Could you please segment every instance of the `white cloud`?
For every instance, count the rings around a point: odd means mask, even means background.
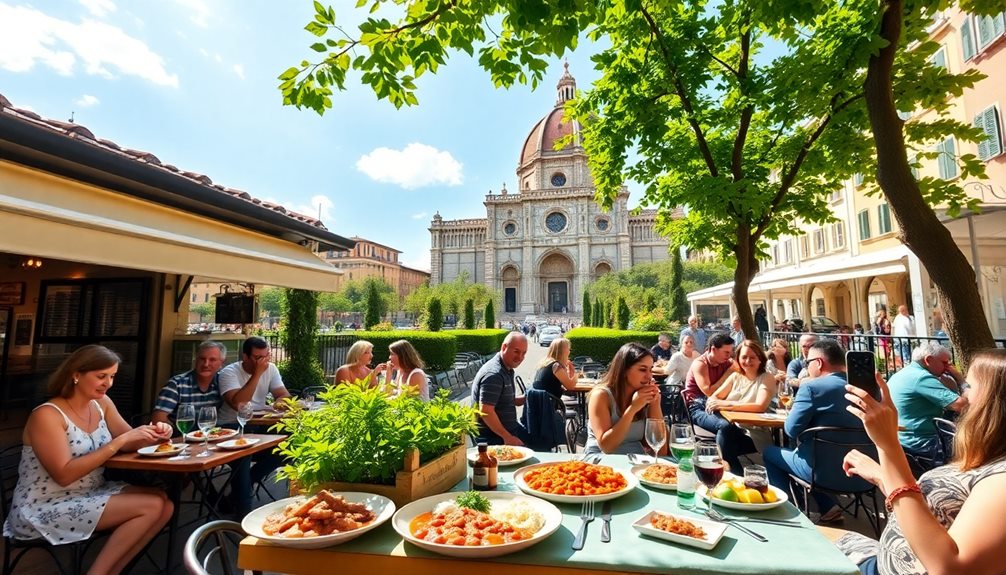
[[[407,189],[411,189],[438,184],[452,186],[460,185],[463,179],[462,166],[449,152],[439,150],[431,146],[419,143],[411,143],[401,150],[396,150],[384,147],[377,148],[359,158],[356,164],[357,169],[376,181],[384,183],[392,183]]]
[[[73,102],[75,105],[82,108],[86,108],[94,106],[99,104],[100,100],[95,96],[89,94],[85,94]]]
[[[423,219],[427,217],[427,212],[423,211],[425,212],[420,212],[412,215],[411,218],[415,220],[418,220]]]
[[[223,60],[221,55],[218,53],[214,53],[213,56],[214,61],[218,63],[222,63]]]
[[[16,7],[0,2],[0,69],[15,72],[28,72],[37,64],[49,67],[61,75],[72,75],[79,62],[87,74],[111,78],[119,74],[135,76],[160,85],[178,87],[178,77],[166,70],[164,60],[144,43],[115,26],[89,19],[76,23],[49,16],[32,7]]]
[[[245,74],[244,70],[243,65],[239,64],[234,64],[232,67],[236,75],[241,79],[245,79]]]
[[[210,10],[208,5],[202,0],[173,0],[183,8],[188,10],[190,20],[199,27],[204,28],[208,28],[208,19],[210,15]]]
[[[288,210],[313,218],[319,218],[319,210],[322,222],[331,230],[334,217],[332,209],[335,205],[333,201],[326,195],[315,195],[310,200],[310,204],[286,201],[281,201],[269,198],[265,201],[281,205]]]
[[[111,0],[79,0],[80,4],[84,6],[90,14],[98,18],[103,18],[108,14],[116,11],[117,7]]]

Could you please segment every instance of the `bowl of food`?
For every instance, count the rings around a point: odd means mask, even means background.
[[[787,494],[782,490],[770,485],[746,486],[742,477],[732,476],[722,480],[717,486],[710,490],[703,485],[699,485],[695,493],[713,504],[726,508],[745,511],[761,511],[775,508],[780,506],[788,500]]]
[[[526,447],[520,446],[493,445],[488,447],[488,453],[497,459],[499,466],[509,466],[522,463],[534,456],[534,451]],[[478,447],[473,448],[469,448],[467,452],[467,457],[470,462],[474,462],[478,457]]]
[[[631,473],[638,479],[641,484],[652,488],[664,490],[676,490],[677,486],[677,475],[678,469],[677,465],[669,462],[659,462],[661,463],[634,465],[631,469]]]
[[[220,448],[227,450],[237,450],[246,448],[259,443],[260,439],[256,438],[244,437],[240,438],[221,441],[216,445]]]
[[[412,544],[442,555],[463,558],[485,558],[501,556],[527,548],[546,538],[558,529],[562,520],[562,514],[558,508],[548,502],[521,494],[508,492],[450,492],[424,498],[405,505],[393,516],[392,525],[401,536]]]
[[[297,496],[276,501],[252,511],[242,520],[242,527],[247,534],[280,546],[308,549],[316,549],[343,543],[359,536],[379,526],[393,516],[396,506],[389,498],[374,494],[359,492],[334,492],[323,490],[312,496]]]
[[[184,437],[186,441],[197,442],[201,442],[205,441],[214,442],[221,441],[232,437],[238,434],[238,430],[219,427],[213,427],[204,435],[203,430],[197,430],[187,433]]]
[[[524,467],[514,472],[513,479],[520,490],[530,495],[561,503],[581,503],[585,501],[602,501],[617,498],[635,489],[639,482],[636,476],[627,471],[604,465],[591,464],[581,461],[567,461],[563,462],[542,463]]]
[[[184,444],[162,443],[157,445],[144,447],[137,450],[138,454],[149,457],[166,457],[176,455],[184,449]]]
[[[702,549],[709,550],[713,549],[723,536],[727,526],[726,524],[700,519],[691,515],[687,516],[656,511],[651,511],[632,524],[633,528],[638,532],[644,535]]]

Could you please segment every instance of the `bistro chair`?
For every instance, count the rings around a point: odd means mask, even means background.
[[[48,554],[53,560],[60,575],[77,575],[84,571],[83,559],[91,543],[102,536],[102,533],[96,533],[90,539],[63,545],[53,545],[43,538],[28,540],[17,539],[4,536],[3,575],[11,575],[23,557],[31,550],[38,549]],[[10,511],[15,487],[19,476],[18,471],[23,445],[17,444],[0,450],[0,523],[5,522]],[[65,565],[60,556],[60,549],[68,549],[71,557],[69,565]]]
[[[214,573],[221,573],[225,575],[238,575],[244,572],[236,566],[237,550],[239,543],[246,535],[240,524],[233,521],[217,520],[205,524],[197,528],[189,537],[185,544],[183,554],[183,561],[186,571],[190,575],[210,575]],[[261,574],[261,571],[254,571],[255,574]]]
[[[694,424],[692,420],[691,415],[687,407],[688,401],[683,388],[680,393],[681,402],[684,407],[683,412],[686,419],[682,421],[687,423],[692,427],[693,433],[696,439],[708,439],[715,440],[716,434]]]
[[[943,453],[943,458],[945,462],[950,461],[953,456],[953,448],[956,431],[956,423],[947,419],[941,418],[934,418],[933,420]]]
[[[813,460],[811,482],[790,474],[791,491],[795,496],[795,487],[802,488],[802,501],[793,497],[803,513],[808,516],[810,492],[815,490],[833,496],[837,505],[846,513],[857,518],[861,507],[878,538],[882,528],[882,518],[877,498],[877,487],[859,477],[847,477],[841,470],[840,463],[849,452],[855,449],[874,459],[878,457],[876,448],[863,429],[821,426],[807,429],[800,433],[797,439],[797,445],[812,441],[812,454]],[[872,502],[872,510],[865,504],[868,496]],[[823,473],[818,473],[823,468],[828,470]]]
[[[517,387],[520,391],[521,395],[526,395],[526,386],[521,376],[516,374],[514,380]]]

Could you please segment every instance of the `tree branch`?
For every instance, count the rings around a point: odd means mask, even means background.
[[[691,99],[677,72],[677,68],[672,61],[667,47],[664,43],[662,34],[652,16],[642,5],[641,11],[651,30],[651,36],[655,37],[677,94],[687,115],[686,120],[695,134],[700,152],[712,177],[718,177],[718,170],[702,129],[696,118]]]
[[[754,110],[753,104],[748,99],[741,113],[739,124],[733,147],[731,161],[731,172],[736,182],[744,178],[743,165],[743,154],[747,136]],[[747,97],[750,48],[750,26],[741,35],[740,41],[741,45],[741,52],[737,75],[739,87],[743,96]]]

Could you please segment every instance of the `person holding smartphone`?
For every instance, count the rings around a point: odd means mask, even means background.
[[[1006,349],[991,349],[978,352],[973,356],[968,375],[973,388],[970,407],[960,417],[954,442],[954,458],[951,463],[926,472],[915,482],[898,435],[899,415],[893,400],[894,393],[878,374],[875,379],[882,391],[882,401],[877,401],[862,389],[852,386],[846,388],[847,410],[861,421],[878,451],[877,461],[854,449],[843,460],[843,469],[847,475],[860,477],[878,486],[886,497],[888,522],[879,541],[850,532],[835,541],[838,548],[857,564],[862,574],[894,575],[924,573],[999,574],[1006,563],[1006,523],[998,519],[1006,515],[1006,460]]]
[[[913,470],[917,475],[943,464],[944,458],[933,419],[942,416],[946,410],[961,412],[968,404],[968,392],[960,393],[949,388],[941,378],[948,377],[954,381],[959,389],[965,380],[951,362],[951,353],[947,348],[934,341],[928,341],[913,349],[911,356],[911,362],[891,377],[889,383],[892,401],[899,413],[899,423],[903,430],[899,431],[899,440],[913,465]]]

